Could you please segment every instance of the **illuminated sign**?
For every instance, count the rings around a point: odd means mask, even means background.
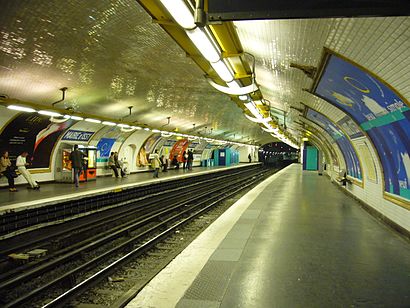
[[[368,135],[378,152],[383,169],[384,177],[384,188],[386,192],[410,200],[410,194],[410,123],[410,109],[408,105],[394,90],[376,77],[353,63],[331,53],[328,58],[325,67],[315,90],[316,94],[344,111],[353,118]]]
[[[87,142],[91,138],[94,133],[95,132],[90,132],[74,130],[68,130],[64,135],[62,139],[62,140],[69,141],[74,141]]]
[[[333,139],[339,147],[345,160],[347,169],[346,171],[348,175],[359,180],[363,179],[360,165],[359,160],[355,151],[352,145],[342,130],[326,117],[312,109],[309,108],[305,117],[318,125],[324,129]]]

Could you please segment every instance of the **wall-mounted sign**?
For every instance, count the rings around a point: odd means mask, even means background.
[[[28,152],[30,156],[26,160],[32,164],[27,168],[49,168],[52,151],[60,136],[73,122],[69,120],[63,123],[57,123],[51,122],[49,117],[36,114],[21,113],[14,118],[4,129],[0,136],[0,144],[1,150],[5,150],[9,151],[10,158],[13,160],[24,151]]]
[[[93,136],[94,132],[90,132],[75,130],[68,130],[64,135],[62,139],[63,140],[67,141],[71,141],[88,142],[91,137]]]
[[[99,152],[99,157],[102,158],[107,158],[111,155],[110,154],[112,147],[116,141],[116,139],[110,138],[101,138],[97,145],[97,148]]]
[[[183,152],[187,150],[188,148],[189,143],[188,139],[180,139],[182,140],[178,140],[174,145],[171,151],[170,152],[169,159],[171,159],[172,160],[174,156],[177,156],[178,161],[181,162],[183,161]]]
[[[383,169],[384,177],[384,188],[386,192],[410,200],[410,111],[409,104],[391,87],[369,72],[350,61],[334,54],[329,54],[322,74],[314,92],[319,96],[341,109],[353,118],[367,134],[378,152]],[[390,199],[396,199],[386,196]]]
[[[308,110],[305,117],[318,125],[324,129],[333,139],[339,147],[341,151],[347,166],[346,174],[361,181],[362,178],[362,173],[360,164],[356,153],[352,145],[344,133],[331,121],[323,115],[312,109],[308,108]]]

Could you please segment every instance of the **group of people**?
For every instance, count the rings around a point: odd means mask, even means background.
[[[108,166],[112,169],[113,173],[113,177],[115,176],[117,179],[121,174],[121,177],[125,178],[126,177],[126,173],[124,170],[123,166],[120,161],[118,157],[118,152],[111,152],[111,154],[108,161]]]
[[[39,184],[33,179],[31,174],[26,167],[30,165],[27,161],[28,152],[24,151],[17,157],[15,166],[13,166],[9,157],[8,151],[3,151],[0,160],[0,174],[6,177],[8,181],[9,192],[17,192],[15,185],[14,179],[18,177],[18,173],[22,175],[26,180],[30,186],[28,187],[37,190],[40,188]]]
[[[154,179],[159,177],[159,171],[161,167],[163,172],[167,172],[168,166],[168,159],[163,155],[160,157],[158,153],[158,150],[154,150],[156,151],[151,155],[151,165],[154,170],[154,176],[153,174]],[[194,159],[192,150],[188,150],[183,152],[182,157],[183,169],[185,169],[192,170],[193,162]],[[180,163],[176,154],[173,158],[171,161],[171,166],[175,169],[179,169],[180,167]]]

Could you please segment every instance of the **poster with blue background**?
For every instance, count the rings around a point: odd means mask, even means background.
[[[339,147],[345,160],[347,169],[346,171],[348,175],[359,180],[363,179],[362,178],[362,173],[360,164],[356,153],[352,145],[344,133],[332,122],[326,117],[320,113],[312,109],[308,108],[306,115],[306,118],[315,123],[324,129],[333,139]]]
[[[97,145],[97,149],[99,153],[99,157],[98,161],[100,162],[104,162],[108,161],[112,147],[116,140],[117,139],[111,138],[101,138]]]
[[[410,109],[408,105],[393,89],[382,82],[375,76],[356,65],[334,54],[330,54],[326,66],[314,91],[316,94],[344,111],[353,118],[368,135],[377,150],[384,171],[384,188],[386,192],[410,200],[410,195],[409,183],[410,179]]]

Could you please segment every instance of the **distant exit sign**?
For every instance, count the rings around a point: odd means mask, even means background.
[[[223,20],[239,20],[262,19],[281,19],[304,18],[354,17],[389,16],[410,16],[410,0],[251,0],[208,0],[208,18],[210,21]]]

